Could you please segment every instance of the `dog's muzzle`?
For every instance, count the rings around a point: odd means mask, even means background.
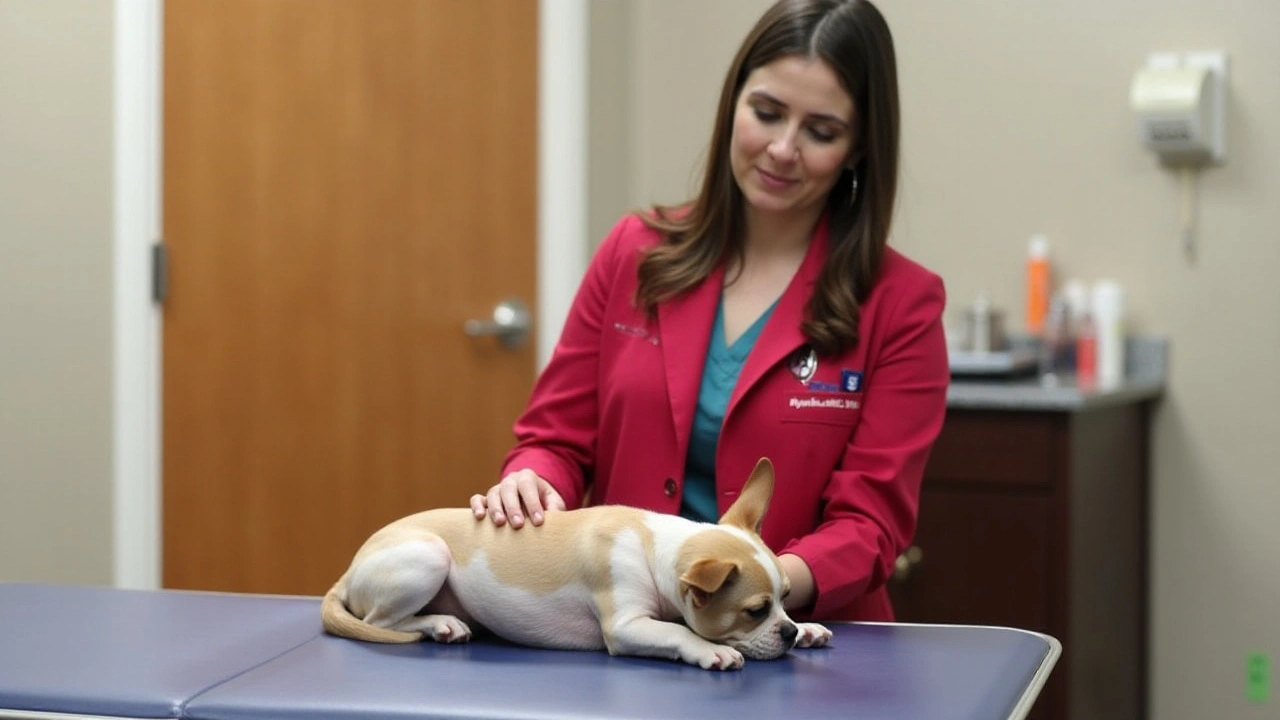
[[[741,652],[748,658],[758,660],[764,660],[775,659],[785,654],[794,647],[799,635],[799,629],[795,623],[788,621],[778,623],[773,629],[764,630],[741,643],[735,642],[730,644]]]
[[[779,634],[786,648],[790,649],[794,647],[799,633],[797,626],[793,623],[788,622],[782,624],[779,628]]]

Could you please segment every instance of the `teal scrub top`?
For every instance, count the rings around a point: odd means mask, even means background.
[[[723,296],[718,304],[703,372],[685,467],[685,474],[680,513],[683,517],[702,522],[716,522],[719,518],[716,494],[715,471],[716,449],[728,402],[746,358],[776,305],[776,301],[767,308],[757,320],[730,345],[725,344]]]

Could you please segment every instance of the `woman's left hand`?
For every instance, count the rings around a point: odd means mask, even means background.
[[[529,469],[520,469],[509,474],[483,494],[473,495],[470,502],[471,508],[477,519],[483,519],[487,514],[496,525],[510,524],[512,528],[518,529],[524,525],[526,516],[533,525],[542,525],[545,511],[563,510],[567,506],[561,496],[549,482]]]
[[[789,611],[811,606],[814,600],[816,587],[812,572],[805,561],[793,554],[784,554],[779,556],[779,560],[790,582],[790,592],[784,600],[784,608]]]

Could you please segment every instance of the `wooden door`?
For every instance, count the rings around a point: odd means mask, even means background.
[[[509,296],[535,301],[536,0],[166,0],[164,27],[164,235],[170,250],[171,289],[163,320],[163,585],[172,588],[311,594],[327,591],[368,533],[396,517],[429,507],[465,504],[468,495],[497,481],[502,456],[512,443],[511,424],[528,396],[535,370],[532,340],[515,352],[491,338],[467,338],[461,330],[466,319],[490,317],[497,302]]]

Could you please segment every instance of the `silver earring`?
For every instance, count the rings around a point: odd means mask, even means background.
[[[850,204],[853,205],[856,201],[857,196],[858,192],[858,177],[855,172],[852,177],[851,188],[851,193]]]

